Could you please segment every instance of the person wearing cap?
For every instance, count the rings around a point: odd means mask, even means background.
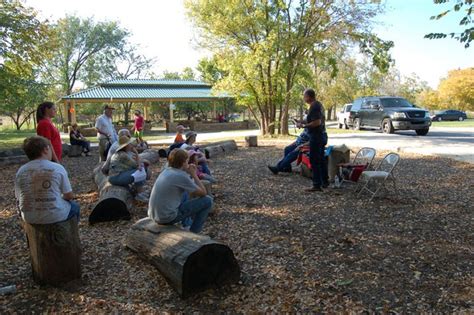
[[[113,185],[122,186],[128,188],[132,185],[138,193],[134,199],[146,202],[148,200],[142,191],[145,181],[141,181],[135,182],[134,173],[138,170],[142,170],[143,167],[141,163],[140,158],[133,146],[133,140],[126,136],[121,136],[118,142],[119,144],[116,152],[112,156],[110,161],[109,176],[108,180]]]
[[[112,144],[118,140],[118,136],[112,122],[112,115],[114,108],[108,105],[105,105],[103,114],[97,118],[95,126],[97,130],[98,134],[97,134],[99,142],[99,155],[100,161],[105,161],[107,156],[107,147]]]
[[[171,225],[182,222],[189,218],[193,220],[189,231],[196,233],[201,232],[208,215],[213,205],[213,199],[207,193],[206,189],[196,173],[196,166],[188,163],[188,154],[185,150],[179,149],[174,149],[170,154],[168,158],[169,167],[165,168],[160,174],[153,187],[150,197],[148,211],[148,216],[153,220],[159,224]],[[197,198],[189,199],[183,198],[187,193]]]
[[[134,115],[135,113],[135,118],[133,130],[134,130],[134,136],[136,139],[138,144],[142,143],[143,141],[144,118],[142,115],[140,110],[135,110]]]
[[[207,161],[204,154],[200,149],[199,147],[195,145],[196,140],[197,136],[197,133],[193,131],[190,131],[186,133],[186,139],[184,144],[180,146],[180,149],[189,150],[193,150],[197,152],[198,154],[197,158],[200,166],[202,167],[202,171],[207,174],[212,176],[210,169],[209,169]]]

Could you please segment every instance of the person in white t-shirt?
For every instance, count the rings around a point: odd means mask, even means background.
[[[107,155],[106,150],[109,143],[112,144],[118,141],[118,136],[112,122],[112,115],[114,108],[109,106],[110,105],[105,105],[103,115],[99,116],[96,121],[95,127],[97,130],[97,135],[99,142],[99,155],[100,161],[106,161]]]
[[[34,136],[24,140],[23,149],[30,161],[21,167],[16,174],[15,183],[15,195],[19,203],[19,208],[24,221],[31,224],[50,224],[67,220],[75,216],[79,223],[80,213],[80,209],[78,204],[72,200],[74,196],[68,176],[67,172],[63,166],[57,163],[51,162],[52,152],[49,142],[46,138],[39,136]]]

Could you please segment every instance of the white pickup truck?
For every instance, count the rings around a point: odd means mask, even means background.
[[[344,126],[345,129],[349,129],[348,121],[352,104],[345,104],[341,110],[341,111],[336,113],[338,124],[339,129],[340,129]]]

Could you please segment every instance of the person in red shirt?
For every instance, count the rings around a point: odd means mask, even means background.
[[[55,117],[56,113],[56,107],[54,103],[50,102],[42,102],[38,107],[36,112],[37,126],[37,135],[42,136],[49,140],[52,150],[52,161],[59,162],[61,161],[62,153],[62,144],[59,131],[52,123],[51,119]]]
[[[134,133],[135,138],[137,139],[137,143],[142,143],[143,141],[143,135],[144,123],[144,119],[142,115],[140,110],[136,110],[135,113]]]

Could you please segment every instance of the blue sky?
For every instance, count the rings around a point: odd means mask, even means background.
[[[180,71],[187,66],[195,67],[199,59],[208,54],[197,48],[195,34],[192,26],[186,18],[182,0],[136,0],[132,1],[90,0],[73,1],[61,0],[26,0],[26,4],[40,10],[41,16],[53,20],[63,17],[67,13],[74,13],[84,17],[94,16],[100,20],[119,20],[122,26],[130,30],[133,34],[132,41],[140,45],[143,52],[150,57],[156,57],[157,61],[154,71],[159,74],[163,71]],[[377,25],[374,29],[381,38],[395,41],[395,46],[392,52],[397,67],[403,75],[409,75],[414,72],[422,79],[428,82],[434,88],[438,85],[439,79],[447,75],[448,70],[474,66],[474,46],[466,50],[460,43],[452,39],[438,40],[423,39],[424,35],[432,31],[458,30],[459,16],[449,15],[438,21],[430,21],[429,17],[442,11],[447,6],[439,5],[434,5],[432,0],[386,0],[387,11],[376,20],[386,25]]]

